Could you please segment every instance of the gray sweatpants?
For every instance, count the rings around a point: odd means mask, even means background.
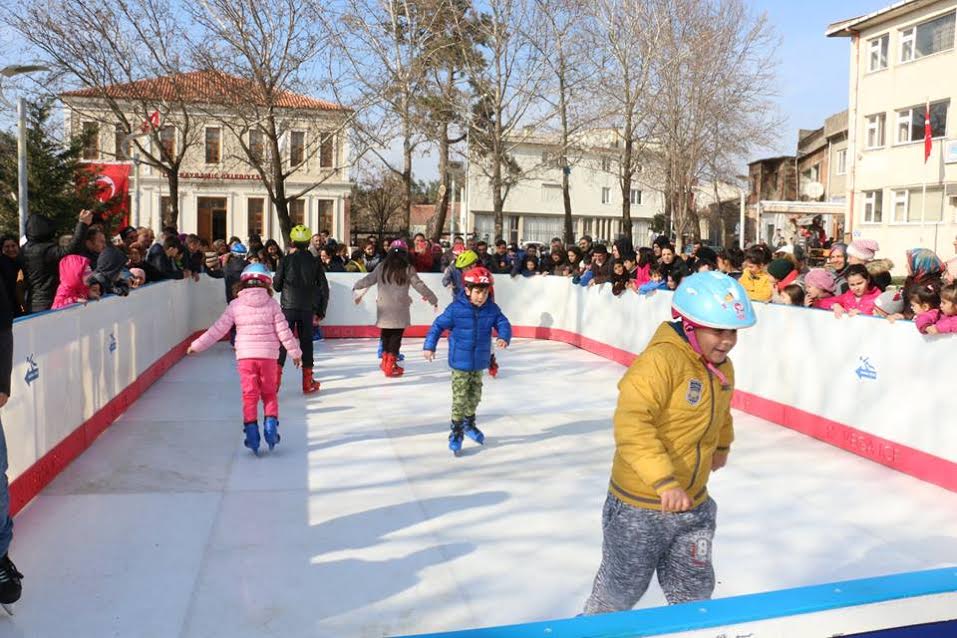
[[[655,571],[669,605],[710,598],[715,586],[715,577],[711,557],[711,548],[715,530],[717,505],[710,497],[695,509],[680,513],[667,513],[630,506],[609,492],[603,510],[603,536],[602,561],[594,582],[592,593],[585,605],[584,613],[588,615],[632,609],[645,592]]]

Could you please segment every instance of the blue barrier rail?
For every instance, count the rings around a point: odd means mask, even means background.
[[[417,635],[407,638],[639,638],[739,624],[936,594],[957,593],[957,567],[953,567],[782,590],[672,606],[593,616],[506,626]],[[940,618],[941,622],[957,620],[957,605],[951,618]],[[927,637],[938,634],[925,633],[905,635]],[[928,626],[935,630],[946,625]],[[902,625],[907,625],[906,619],[901,619]]]

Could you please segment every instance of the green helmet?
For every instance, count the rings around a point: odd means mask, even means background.
[[[455,264],[456,268],[463,269],[468,267],[478,262],[478,256],[473,250],[465,250],[456,257]]]
[[[309,228],[301,224],[293,227],[290,232],[290,238],[293,243],[306,243],[310,241],[312,234]]]

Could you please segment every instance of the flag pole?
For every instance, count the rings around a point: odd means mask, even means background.
[[[922,172],[922,200],[921,220],[919,244],[924,248],[924,237],[926,213],[927,169],[927,162],[929,155],[928,143],[930,142],[931,136],[929,106],[929,95],[925,101],[924,139],[924,168]]]

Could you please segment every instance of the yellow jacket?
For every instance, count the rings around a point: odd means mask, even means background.
[[[770,275],[766,272],[762,272],[757,276],[753,276],[749,271],[745,270],[742,275],[739,281],[744,288],[750,300],[761,302],[770,302],[773,296],[773,283]]]
[[[635,360],[619,383],[619,397],[614,419],[615,453],[609,490],[623,501],[638,507],[660,510],[660,494],[668,489],[679,487],[686,491],[696,507],[707,498],[707,483],[711,470],[712,458],[716,450],[728,451],[734,437],[730,406],[733,384],[733,366],[729,360],[718,367],[727,377],[730,388],[723,389],[719,380],[714,377],[673,324],[665,322],[659,328],[644,352]]]

